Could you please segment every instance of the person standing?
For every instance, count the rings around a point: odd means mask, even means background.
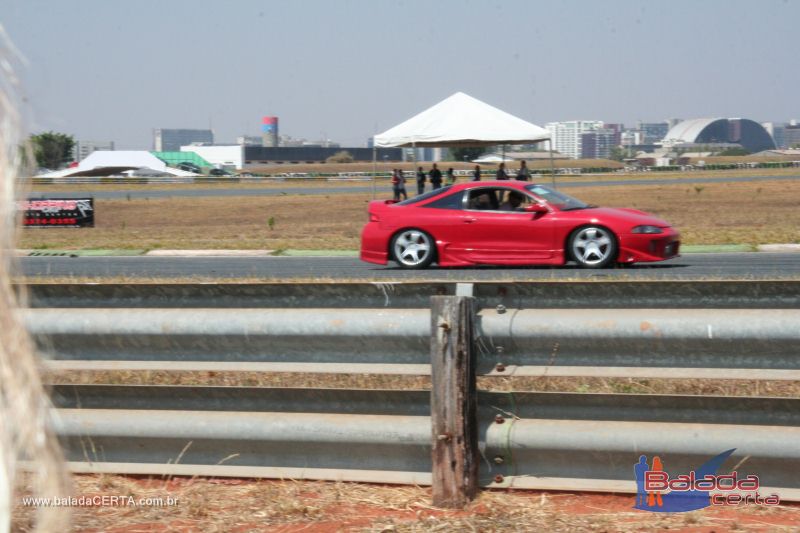
[[[456,181],[454,170],[451,166],[447,171],[446,176],[447,174],[447,185],[453,185]]]
[[[408,198],[407,193],[405,187],[405,178],[401,169],[394,169],[393,172],[391,181],[393,190],[393,199],[396,201],[400,201],[400,196],[402,195],[404,200]]]
[[[520,168],[516,176],[516,180],[523,181],[530,181],[530,172],[526,164],[526,160],[522,160]]]
[[[433,163],[432,169],[429,173],[429,178],[432,185],[432,189],[436,190],[441,187],[442,181],[442,173],[438,168],[436,163]]]
[[[481,170],[479,165],[475,165],[475,167],[472,173],[472,180],[470,181],[481,181]]]
[[[425,186],[426,176],[422,166],[417,168],[416,178],[418,194],[419,195],[423,194],[425,190]]]
[[[503,162],[502,161],[499,165],[496,175],[496,179],[499,180],[508,180],[509,178],[506,172],[505,167],[505,163]]]

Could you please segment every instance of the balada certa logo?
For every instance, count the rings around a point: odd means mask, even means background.
[[[736,471],[723,475],[716,474],[722,464],[736,449],[730,449],[712,458],[698,468],[687,473],[673,477],[664,469],[664,465],[658,456],[654,456],[650,465],[646,455],[641,455],[638,463],[634,465],[637,493],[634,508],[652,512],[686,512],[700,509],[715,505],[778,505],[781,499],[775,494],[764,496],[759,493],[760,483],[757,475],[741,475]]]

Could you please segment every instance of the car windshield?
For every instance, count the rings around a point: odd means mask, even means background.
[[[582,209],[588,208],[592,206],[570,196],[542,185],[534,184],[526,186],[526,189],[559,209],[563,211]]]
[[[449,191],[453,187],[449,186],[444,186],[446,187],[439,188],[400,202],[395,205],[410,205],[442,194]]]

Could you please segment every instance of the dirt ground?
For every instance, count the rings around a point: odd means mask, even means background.
[[[60,373],[45,373],[46,382],[53,384],[179,385],[262,387],[297,387],[351,389],[417,390],[431,390],[430,376],[419,376],[356,374],[239,372],[198,371],[71,371]],[[693,395],[728,396],[800,397],[800,382],[788,380],[649,379],[573,377],[513,377],[479,376],[477,383],[479,390],[498,391],[564,392],[585,393]]]
[[[76,475],[73,496],[117,496],[149,499],[141,506],[116,505],[72,508],[74,531],[111,533],[176,531],[197,532],[242,532],[267,531],[279,533],[361,531],[389,532],[471,531],[523,532],[616,532],[659,531],[707,533],[733,531],[761,532],[796,531],[800,524],[800,507],[794,505],[764,506],[712,507],[688,513],[658,514],[633,509],[635,495],[499,490],[484,490],[465,510],[442,510],[430,506],[430,489],[421,487],[307,481],[140,477],[109,475]],[[12,531],[31,531],[34,508],[18,504],[14,510]]]
[[[358,249],[361,229],[366,221],[367,204],[372,198],[371,194],[343,194],[323,195],[311,193],[307,195],[222,197],[96,200],[96,227],[80,229],[68,228],[38,228],[22,230],[19,247],[25,249],[268,249]],[[566,192],[585,201],[604,206],[637,208],[666,219],[681,231],[683,244],[754,244],[800,242],[800,180],[740,183],[692,184],[571,188]],[[390,198],[387,188],[378,190],[377,199]]]

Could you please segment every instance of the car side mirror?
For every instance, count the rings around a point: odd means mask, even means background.
[[[544,214],[548,212],[548,210],[546,206],[537,203],[533,203],[524,207],[524,211],[527,212],[537,214]]]

